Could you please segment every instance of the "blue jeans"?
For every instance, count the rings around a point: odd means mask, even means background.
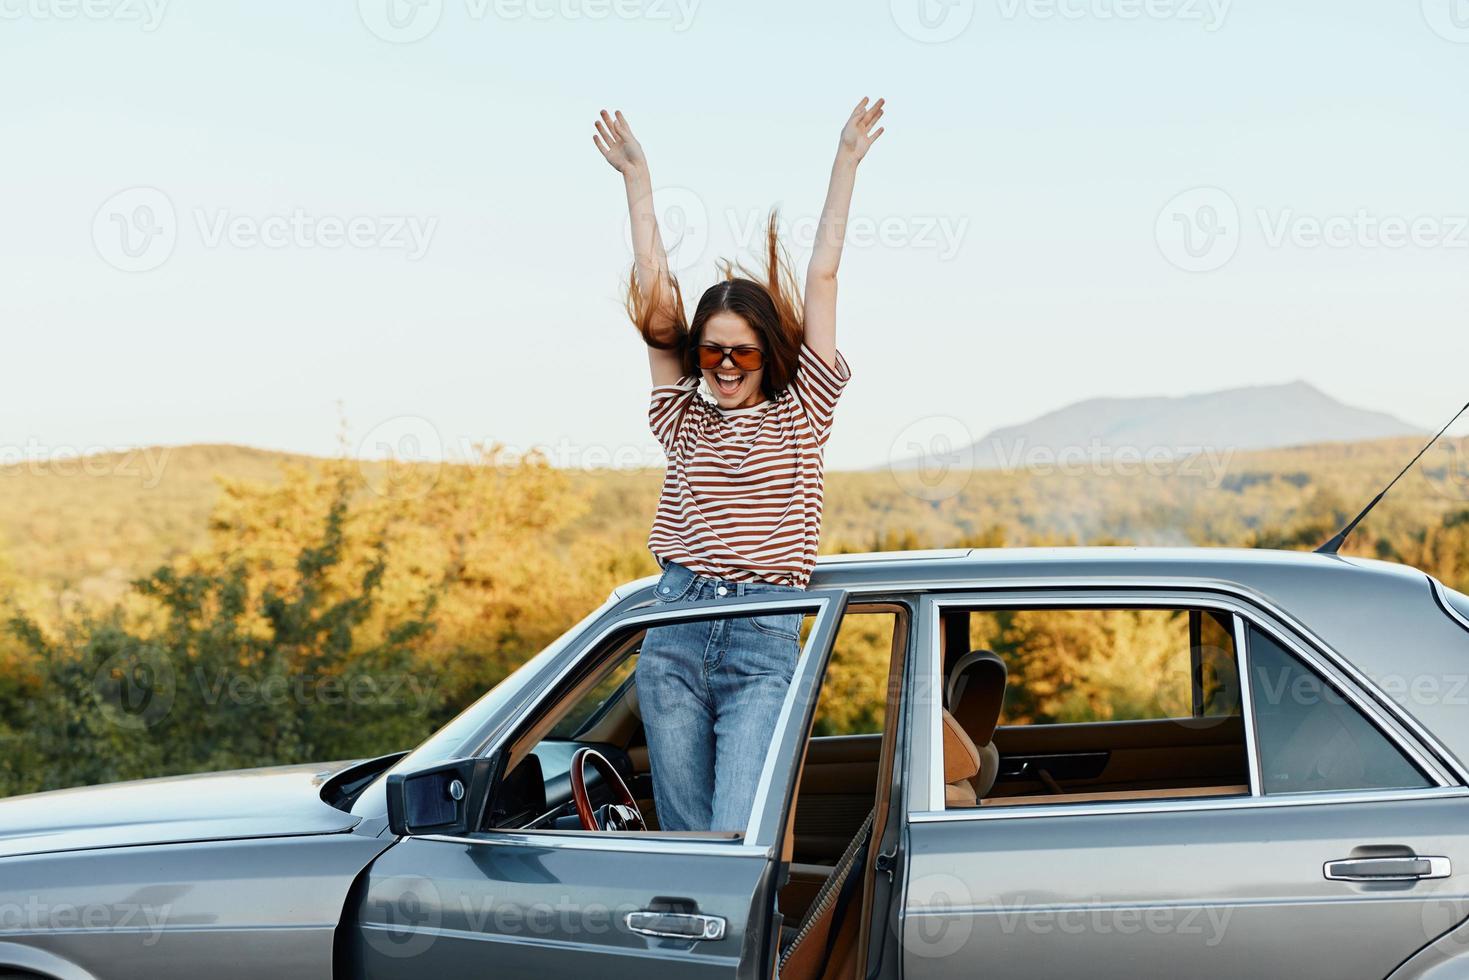
[[[635,669],[635,682],[648,745],[658,826],[663,830],[746,830],[762,765],[799,655],[799,611],[686,622],[650,628],[644,637]],[[667,561],[654,594],[660,603],[768,593],[804,593],[803,588],[775,584],[734,582],[695,574],[683,565]]]

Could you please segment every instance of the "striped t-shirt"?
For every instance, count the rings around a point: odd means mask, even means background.
[[[823,449],[829,435],[836,403],[851,373],[839,351],[834,369],[803,342],[793,383],[777,396],[750,407],[725,411],[699,395],[697,375],[652,389],[649,424],[669,458],[661,495],[648,542],[651,551],[661,562],[675,560],[697,573],[731,580],[807,586],[815,560],[823,505]]]

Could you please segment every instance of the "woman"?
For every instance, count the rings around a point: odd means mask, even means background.
[[[836,404],[850,372],[835,343],[837,273],[857,166],[883,129],[872,130],[885,109],[864,99],[853,110],[843,129],[807,273],[803,298],[782,256],[773,212],[767,230],[763,276],[759,281],[724,262],[722,281],[704,291],[691,321],[685,322],[681,291],[669,268],[655,215],[647,159],[622,114],[601,112],[593,142],[625,181],[635,260],[628,291],[628,311],[646,342],[653,384],[649,419],[669,461],[648,545],[663,569],[655,595],[662,602],[805,590],[815,561],[822,509],[823,451]],[[745,830],[764,757],[798,656],[799,612],[670,625],[649,630],[641,647],[635,678],[648,744],[658,825],[662,830]],[[697,393],[701,377],[713,404]]]

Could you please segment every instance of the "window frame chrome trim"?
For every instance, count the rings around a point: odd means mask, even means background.
[[[666,839],[659,838],[656,833],[618,833],[579,831],[546,831],[495,830],[482,832],[483,836],[436,834],[412,835],[410,839],[454,844],[524,847],[528,846],[582,850],[699,855],[704,856],[742,856],[762,858],[768,856],[769,846],[747,843],[735,837],[726,841],[698,841],[671,835]]]
[[[1247,809],[1266,809],[1282,807],[1336,805],[1462,798],[1469,799],[1469,788],[1457,786],[1399,790],[1349,791],[1303,794],[1280,794],[1273,796],[1232,796],[1058,804],[1041,804],[986,808],[968,808],[940,811],[928,810],[908,814],[909,823],[921,824],[979,820],[1093,816]]]
[[[1249,670],[1248,633],[1244,617],[1237,611],[1231,613],[1231,617],[1237,664],[1241,711],[1247,758],[1250,797],[1260,797],[1264,795],[1261,779],[1262,762],[1256,733],[1252,683]]]
[[[1231,613],[1236,619],[1236,641],[1247,746],[1253,741],[1253,699],[1248,688],[1249,654],[1247,641],[1242,647],[1238,630],[1253,624],[1332,683],[1387,738],[1429,777],[1435,788],[1461,788],[1466,781],[1453,756],[1435,739],[1421,737],[1421,726],[1398,715],[1407,716],[1355,668],[1343,669],[1341,657],[1303,627],[1262,598],[1211,580],[1186,584],[1173,581],[1163,585],[1111,581],[1080,584],[1030,580],[1022,589],[989,584],[924,595],[920,608],[921,623],[932,633],[925,644],[920,637],[918,672],[926,691],[942,691],[938,620],[941,606],[991,607],[1112,606],[1210,608]],[[994,819],[1005,808],[944,810],[941,712],[932,710],[932,698],[916,700],[928,712],[927,725],[914,725],[926,738],[913,740],[910,751],[926,752],[926,787],[914,784],[907,795],[909,820],[926,813],[975,819]],[[1227,798],[1248,801],[1267,801],[1259,780],[1258,746],[1249,755],[1251,795]],[[1066,813],[1099,812],[1113,803],[1060,804]],[[1261,620],[1263,615],[1296,632],[1311,645],[1310,649]],[[1041,804],[1013,808],[1024,813],[1034,813]]]

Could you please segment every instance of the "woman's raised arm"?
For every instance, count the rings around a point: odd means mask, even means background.
[[[854,109],[843,128],[807,272],[804,293],[804,341],[829,365],[836,365],[836,315],[837,273],[842,251],[857,167],[872,144],[884,132],[883,128],[871,129],[883,115],[884,98],[869,106],[867,98],[863,98]]]
[[[653,204],[652,185],[646,158],[640,145],[620,110],[611,115],[604,109],[595,125],[594,143],[610,165],[623,175],[627,199],[634,256],[636,285],[642,307],[651,311],[648,330],[651,339],[668,346],[647,345],[651,375],[654,386],[676,383],[682,376],[680,357],[674,345],[677,340],[677,319],[674,312],[676,299],[669,274],[666,254]]]

